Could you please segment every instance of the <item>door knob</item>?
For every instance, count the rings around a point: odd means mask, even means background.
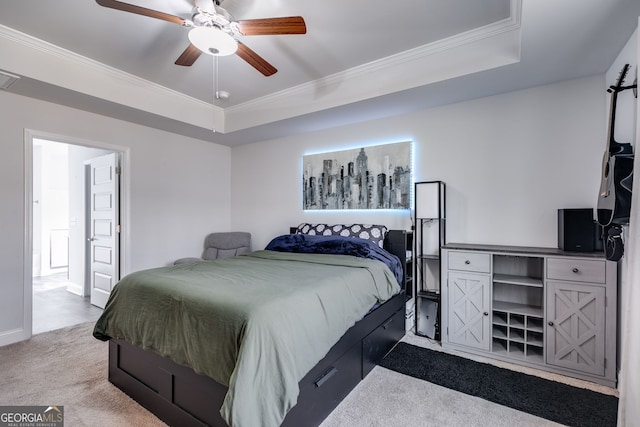
[[[549,321],[548,324],[550,326],[554,326],[554,322],[553,321]]]
[[[87,239],[88,241],[92,242],[98,239],[94,238],[96,237],[91,237]]]

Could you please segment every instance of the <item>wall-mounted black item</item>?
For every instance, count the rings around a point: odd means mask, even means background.
[[[614,137],[617,94],[635,86],[622,86],[630,65],[626,63],[621,71],[616,84],[611,86],[607,90],[611,95],[611,103],[607,147],[604,154],[602,172],[602,179],[598,195],[597,210],[597,218],[599,223],[604,226],[612,224],[625,224],[629,222],[631,206],[634,155],[631,143],[621,143],[616,141]]]
[[[622,226],[618,224],[611,224],[604,227],[604,248],[605,256],[608,260],[617,262],[621,259],[624,253],[624,246],[622,238]]]
[[[564,251],[585,252],[593,252],[595,240],[594,237],[594,215],[592,207],[582,209],[558,209],[558,247]]]

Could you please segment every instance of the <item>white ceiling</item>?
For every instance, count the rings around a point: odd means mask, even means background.
[[[639,0],[405,0],[391,3],[378,0],[321,1],[301,0],[223,0],[222,5],[237,20],[299,15],[306,20],[307,35],[242,36],[240,40],[277,68],[277,74],[266,78],[237,56],[219,57],[216,77],[213,57],[203,54],[192,67],[180,67],[173,63],[188,44],[187,29],[169,22],[102,7],[90,0],[25,0],[0,2],[0,70],[21,76],[8,90],[14,92],[231,146],[371,119],[582,76],[604,73],[637,27],[640,10]],[[128,2],[190,19],[194,5],[190,0],[132,0]],[[216,79],[217,89],[232,94],[228,100],[216,100],[213,94]]]

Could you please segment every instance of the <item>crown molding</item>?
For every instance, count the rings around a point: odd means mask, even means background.
[[[496,51],[498,57],[494,66],[500,66],[519,61],[520,52],[520,37],[522,0],[511,0],[510,5],[511,14],[508,18],[462,33],[380,59],[313,81],[301,84],[287,89],[230,107],[225,109],[227,129],[233,131],[255,126],[357,101],[423,85],[444,79],[437,80],[426,74],[421,77],[403,82],[401,89],[397,86],[385,88],[380,85],[367,85],[366,92],[355,98],[347,100],[338,94],[333,101],[329,99],[319,102],[317,93],[336,93],[332,89],[337,87],[344,88],[362,86],[362,81],[375,81],[377,76],[396,73],[400,70],[406,70],[413,67],[417,64],[430,62],[435,56],[458,51],[463,55],[467,53],[464,48],[476,45],[489,44],[494,40],[496,46],[503,50],[503,55]],[[279,110],[281,117],[269,116],[268,111]],[[454,69],[448,78],[456,77]],[[283,115],[283,110],[288,110],[289,114]]]
[[[520,57],[520,33],[522,0],[510,0],[510,17],[494,23],[336,73],[330,76],[299,85],[227,108],[222,108],[136,76],[15,30],[0,24],[0,47],[4,53],[0,60],[0,69],[104,100],[155,115],[224,134],[327,109],[437,82],[517,62]]]
[[[406,63],[478,41],[514,31],[519,31],[521,24],[521,0],[511,0],[511,17],[462,33],[380,59],[316,80],[298,85],[290,88],[227,108],[225,111],[234,112],[257,104],[270,103],[279,98],[284,98],[295,94],[333,85],[337,82],[343,82],[349,79],[356,79],[371,73],[380,73],[396,65]]]
[[[21,76],[32,78],[51,84],[103,99],[205,128],[218,130],[224,128],[224,112],[222,108],[94,60],[0,24],[0,42],[4,40],[14,47],[24,63],[35,62],[43,65],[36,68],[14,63],[5,68],[6,59],[0,59],[0,69],[5,69]],[[63,71],[51,74],[50,69]],[[17,55],[13,55],[14,59],[19,60]],[[48,65],[53,65],[49,70]]]

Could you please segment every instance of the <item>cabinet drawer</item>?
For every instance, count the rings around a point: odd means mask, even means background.
[[[486,273],[490,273],[490,260],[491,255],[487,253],[465,252],[448,252],[448,265],[449,269],[465,271],[470,271]]]
[[[547,263],[547,278],[551,279],[576,281],[583,282],[604,284],[606,281],[606,262],[603,260],[593,260],[565,258],[548,258]]]

